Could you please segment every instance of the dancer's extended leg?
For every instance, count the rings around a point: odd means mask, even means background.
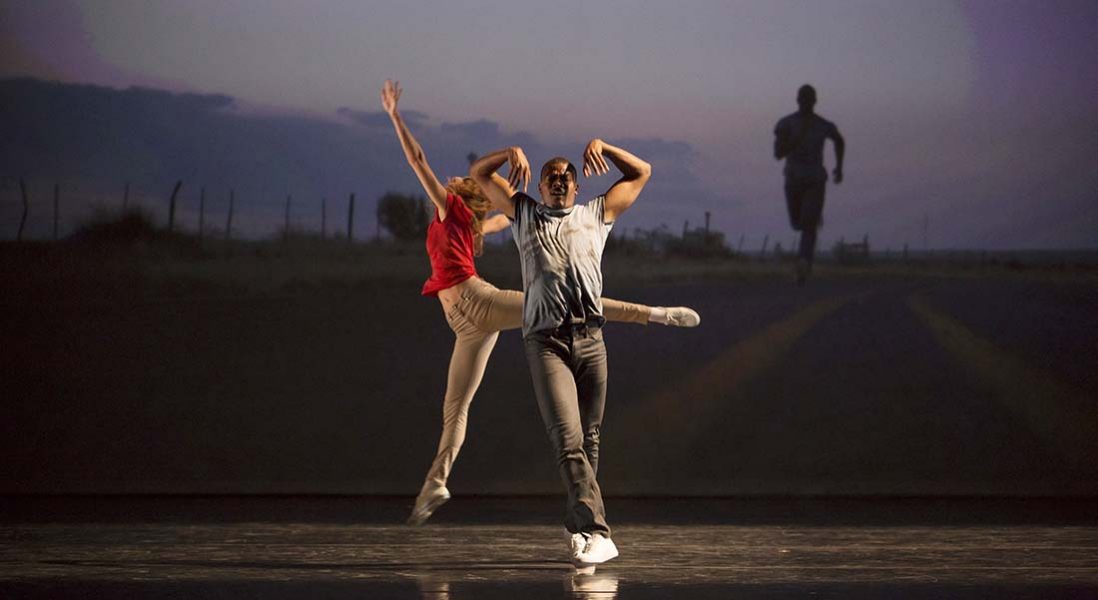
[[[464,442],[469,408],[481,381],[490,355],[498,338],[498,332],[478,332],[458,335],[448,370],[448,382],[443,407],[443,426],[436,457],[427,478],[427,485],[445,486],[453,463]]]
[[[700,323],[700,318],[696,312],[687,307],[655,307],[603,297],[603,314],[607,321],[646,325],[650,322],[682,327],[694,327]],[[483,313],[478,318],[485,328],[504,330],[520,328],[522,323],[523,293],[512,290],[500,290],[484,282],[489,289]]]
[[[648,324],[652,310],[652,307],[640,304],[633,303],[602,297],[602,302],[603,314],[607,321],[623,322],[641,324]]]
[[[655,307],[602,297],[603,313],[607,321],[626,322],[646,325],[651,322],[678,327],[696,327],[700,322],[700,317],[697,312],[690,308],[681,306],[669,307]]]
[[[457,336],[448,371],[447,386],[443,406],[443,425],[436,456],[428,472],[409,521],[412,524],[420,524],[430,517],[434,510],[450,497],[445,487],[453,464],[464,442],[469,408],[483,377],[487,363],[498,337],[499,331],[487,331],[478,327],[463,314],[462,309],[465,304],[459,304],[446,316]]]

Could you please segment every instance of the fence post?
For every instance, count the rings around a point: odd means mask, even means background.
[[[769,237],[767,233],[764,238],[760,253],[760,258],[765,258]]]
[[[347,237],[349,242],[353,240],[353,224],[354,216],[355,194],[351,192],[349,202],[347,232]]]
[[[176,203],[177,195],[182,185],[182,181],[178,179],[173,189],[170,199],[169,212],[168,231],[171,232],[174,230],[174,226]]]
[[[204,227],[205,189],[203,185],[200,190],[199,216],[198,231],[199,238],[202,239],[204,235]]]
[[[741,234],[737,248],[737,254],[742,254],[742,248],[744,244],[745,240],[745,234]]]
[[[230,188],[229,203],[226,226],[225,229],[225,240],[229,241],[231,238],[232,225],[234,209],[234,190]]]
[[[23,178],[21,176],[19,180],[21,193],[23,210],[17,235],[17,241],[21,241],[22,239],[29,208],[29,202],[25,183]]]
[[[59,237],[59,184],[55,182],[53,201],[53,240],[57,241]]]
[[[326,197],[322,197],[321,214],[321,239],[326,238]]]

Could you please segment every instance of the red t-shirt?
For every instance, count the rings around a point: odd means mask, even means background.
[[[477,275],[474,262],[474,238],[471,226],[473,215],[462,199],[458,196],[448,193],[446,201],[446,218],[440,222],[437,211],[427,230],[426,246],[432,269],[432,275],[425,283],[422,290],[422,295],[437,296],[438,291],[451,287]]]

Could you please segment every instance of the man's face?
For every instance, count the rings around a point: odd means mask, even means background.
[[[544,204],[552,208],[568,208],[574,205],[578,190],[578,186],[571,172],[568,172],[566,163],[553,163],[543,167],[539,186],[539,190]]]

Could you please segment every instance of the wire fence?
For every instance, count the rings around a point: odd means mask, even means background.
[[[189,185],[182,181],[158,186],[125,182],[109,192],[79,184],[5,177],[0,178],[0,239],[29,241],[62,240],[86,226],[119,218],[128,211],[139,211],[165,229],[215,239],[259,240],[293,236],[308,236],[366,241],[392,238],[381,225],[378,210],[380,198],[364,198],[352,192],[339,197],[274,194],[268,191]],[[664,226],[653,228],[614,229],[608,244],[608,252],[653,255],[681,254],[694,257],[741,256],[765,260],[781,260],[795,253],[798,238],[793,234],[786,245],[767,234],[756,236],[754,244],[742,233],[734,246],[726,242],[724,233],[710,229],[707,214],[705,227],[691,228],[684,222],[681,236]],[[511,232],[507,228],[485,241],[494,245],[511,244]]]
[[[261,240],[292,236],[314,236],[327,239],[349,239],[362,242],[393,239],[383,227],[377,211],[382,194],[367,198],[351,192],[339,196],[278,194],[265,190],[250,190],[187,184],[182,181],[161,185],[122,182],[112,191],[74,183],[0,176],[0,240],[21,241],[64,240],[85,226],[117,219],[128,211],[140,211],[158,225],[170,230],[212,239]],[[796,234],[777,236],[742,233],[733,240],[726,240],[724,233],[710,229],[707,213],[704,227],[691,228],[685,222],[680,236],[663,225],[654,229],[615,228],[607,245],[607,252],[656,256],[681,255],[692,257],[740,257],[767,261],[795,259],[800,239]],[[945,250],[909,249],[907,244],[894,248],[872,248],[867,234],[848,242],[845,237],[817,242],[817,255],[843,263],[940,260],[980,264],[1014,260],[1015,253],[978,250]],[[506,229],[486,240],[487,244],[501,246],[513,243],[510,230]],[[1092,252],[1066,258],[1074,261],[1095,262]],[[1040,263],[1052,260],[1036,252],[1026,258]]]
[[[204,236],[251,240],[272,238],[288,234],[305,234],[366,240],[386,237],[377,217],[378,198],[364,198],[352,192],[339,197],[274,194],[262,191],[190,186],[183,182],[158,187],[128,183],[119,184],[116,191],[106,191],[68,183],[26,180],[7,177],[0,180],[0,240],[60,240],[70,236],[84,226],[118,217],[129,211],[139,211],[148,216],[158,225],[176,231]]]

